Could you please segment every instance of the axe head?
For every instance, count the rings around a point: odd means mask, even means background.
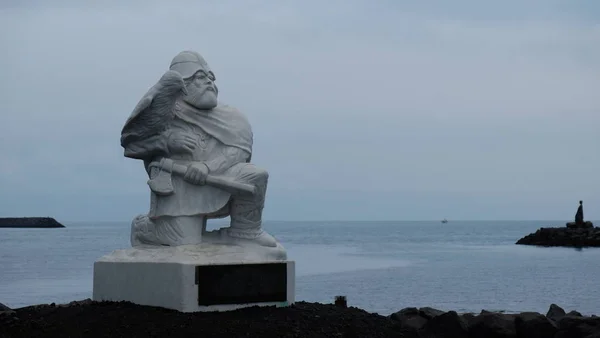
[[[150,187],[151,191],[158,195],[170,195],[174,193],[171,174],[173,162],[164,160],[157,164],[156,165],[152,164],[150,166],[150,178],[147,183]]]

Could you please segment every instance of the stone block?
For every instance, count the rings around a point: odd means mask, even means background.
[[[284,260],[261,260],[261,255],[248,256],[234,246],[194,245],[194,246],[134,248],[116,251],[99,259],[94,265],[93,294],[93,301],[127,301],[141,305],[162,307],[185,312],[227,311],[250,306],[288,306],[295,302],[295,262]]]

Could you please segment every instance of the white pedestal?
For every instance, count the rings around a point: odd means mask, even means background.
[[[295,262],[286,260],[269,258],[281,256],[282,247],[261,249],[280,252],[262,252],[244,247],[208,244],[202,245],[171,247],[138,247],[122,250],[117,250],[99,259],[94,265],[93,292],[93,301],[128,301],[136,304],[162,307],[185,312],[208,311],[225,311],[252,306],[288,306],[295,302]]]

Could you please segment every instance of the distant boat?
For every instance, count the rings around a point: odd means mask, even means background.
[[[448,221],[447,219],[446,219],[444,219],[440,222],[444,224],[449,222]]]

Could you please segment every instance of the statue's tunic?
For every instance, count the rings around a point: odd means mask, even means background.
[[[144,160],[147,171],[149,162],[165,157],[173,159],[176,163],[188,165],[194,162],[203,162],[208,166],[211,175],[222,175],[238,181],[252,182],[257,170],[250,162],[252,151],[252,131],[249,122],[238,110],[232,107],[220,105],[210,111],[204,111],[193,108],[181,100],[177,100],[173,108],[175,116],[168,129],[162,134],[125,145],[125,156]],[[148,216],[154,218],[165,216],[182,216],[205,215],[224,216],[230,213],[225,208],[232,197],[229,192],[207,185],[196,185],[186,182],[181,176],[174,174],[172,178],[174,194],[164,196],[151,193],[151,207]],[[178,134],[186,134],[195,138],[195,147],[192,153],[170,154],[167,145],[168,138]],[[151,179],[159,172],[160,168],[153,168],[148,174]],[[259,197],[264,203],[264,193]],[[259,207],[254,200],[255,207]]]

